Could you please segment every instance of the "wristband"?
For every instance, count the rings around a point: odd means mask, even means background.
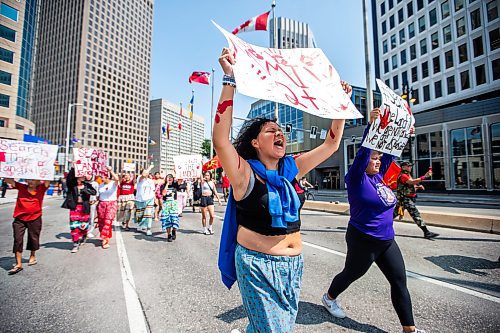
[[[427,179],[426,178],[425,176],[421,176],[420,178],[422,181]]]
[[[233,87],[236,88],[236,82],[234,76],[229,75],[225,74],[224,73],[222,80],[222,84],[224,85],[228,85]]]

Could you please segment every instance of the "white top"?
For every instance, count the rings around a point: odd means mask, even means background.
[[[102,183],[99,187],[98,191],[99,193],[99,200],[102,201],[116,201],[117,199],[117,193],[118,187],[116,181],[112,181],[107,184],[106,183]]]
[[[92,181],[91,183],[90,181],[91,186],[97,191],[97,194],[92,196],[91,195],[89,201],[96,201],[98,197],[99,193],[98,190],[99,192],[99,185],[96,181]]]
[[[155,198],[155,184],[153,180],[149,178],[140,177],[136,185],[136,201],[145,202]]]

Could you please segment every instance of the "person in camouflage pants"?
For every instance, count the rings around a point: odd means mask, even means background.
[[[407,210],[414,221],[422,230],[425,238],[430,239],[439,236],[439,234],[431,232],[428,230],[415,204],[416,196],[416,190],[418,189],[425,190],[421,182],[426,179],[431,177],[432,173],[431,169],[423,176],[419,178],[413,179],[411,175],[412,163],[406,161],[401,163],[401,172],[398,178],[397,187],[397,204],[394,210],[394,217],[395,219],[398,215],[400,219],[404,216],[404,210]]]

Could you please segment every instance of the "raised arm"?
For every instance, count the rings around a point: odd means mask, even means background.
[[[223,84],[215,118],[213,130],[213,143],[221,164],[227,175],[232,185],[234,198],[238,200],[242,198],[246,191],[250,176],[250,166],[244,159],[239,156],[229,139],[230,131],[232,125],[233,109],[233,99],[235,91],[235,85]],[[231,77],[234,80],[232,65],[236,62],[228,48],[224,48],[220,57],[219,62],[225,75],[229,82]]]
[[[295,160],[299,171],[297,177],[299,178],[306,174],[328,158],[338,150],[342,137],[345,123],[345,119],[333,119],[327,137],[321,145],[310,151],[301,155]],[[352,93],[352,87],[344,81],[341,81],[341,85],[345,92],[350,98]]]
[[[111,176],[111,177],[116,184],[118,185],[118,184],[120,180],[119,176],[115,173],[114,172],[111,166],[107,166],[107,169]]]
[[[148,177],[150,172],[154,166],[152,163],[148,168],[143,170],[140,177],[142,178],[140,179],[144,178],[147,178]]]
[[[13,188],[15,187],[15,183],[16,183],[14,179],[12,178],[5,178],[2,180]]]

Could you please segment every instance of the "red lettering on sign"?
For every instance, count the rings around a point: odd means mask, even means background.
[[[333,139],[335,139],[336,136],[335,135],[331,127],[329,131],[329,136]]]
[[[316,109],[317,110],[319,109],[317,105],[314,103],[315,97],[311,97],[304,88],[303,91],[305,95],[301,97],[310,101],[311,103]]]

